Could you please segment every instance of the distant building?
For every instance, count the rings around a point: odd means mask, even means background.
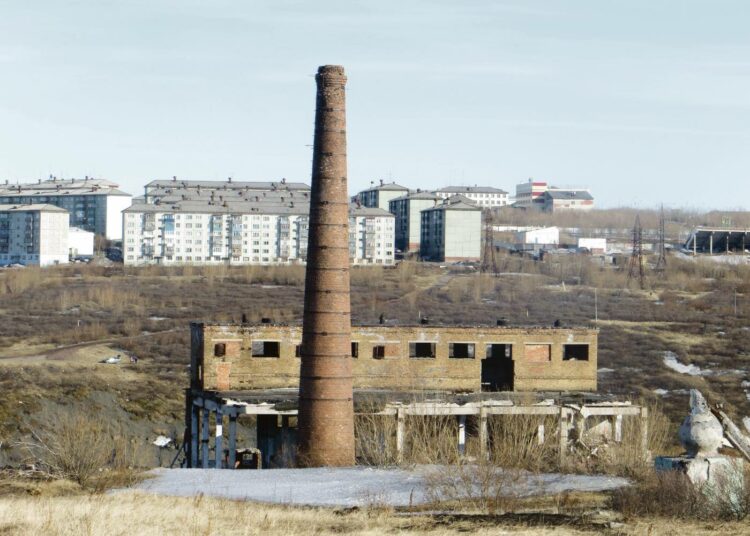
[[[298,183],[250,183],[198,181],[185,182],[173,181],[170,187],[152,184],[145,195],[124,211],[124,230],[123,256],[125,265],[146,264],[255,264],[264,265],[304,263],[307,255],[309,201],[310,189]],[[352,264],[375,264],[392,265],[394,261],[394,217],[388,211],[352,205],[350,209],[350,254]]]
[[[27,204],[25,205],[0,205],[0,265],[16,264],[42,266],[68,263],[68,227],[69,216],[67,210],[48,204]]]
[[[607,252],[607,242],[606,238],[578,238],[578,248],[580,249],[584,248],[588,250],[592,253],[598,254],[602,254]]]
[[[68,245],[69,255],[71,258],[80,257],[92,257],[94,253],[95,237],[94,233],[70,226],[68,234]]]
[[[520,208],[537,208],[541,209],[542,203],[542,195],[546,192],[548,187],[546,182],[540,181],[533,181],[533,179],[529,179],[528,181],[517,185],[514,206]]]
[[[89,178],[79,179],[57,179],[53,177],[48,180],[22,184],[11,185],[6,181],[6,185],[0,185],[0,204],[51,204],[65,209],[69,214],[69,225],[83,229],[105,237],[110,240],[122,240],[122,211],[131,204],[131,195],[120,190],[118,185],[107,180]]]
[[[379,208],[385,210],[389,210],[389,202],[393,199],[405,195],[409,193],[409,189],[394,182],[389,183],[385,183],[381,180],[379,185],[371,187],[371,188],[360,192],[355,196],[357,201],[365,207],[374,208]]]
[[[594,199],[588,190],[582,189],[567,189],[549,188],[543,195],[541,199],[542,206],[542,210],[546,212],[553,212],[561,210],[591,210],[594,206]]]
[[[435,194],[442,199],[446,199],[455,195],[460,194],[474,202],[478,206],[482,208],[491,208],[504,206],[508,205],[508,192],[497,188],[484,186],[449,186],[435,191]]]
[[[421,259],[440,262],[469,261],[479,261],[481,254],[482,224],[482,209],[460,196],[455,196],[444,201],[440,205],[422,210],[420,250]]]
[[[559,244],[559,229],[556,227],[547,227],[545,228],[541,228],[523,231],[516,233],[516,244],[523,246],[534,245],[547,246]]]
[[[439,198],[435,193],[417,191],[391,200],[389,204],[390,212],[395,215],[395,247],[402,252],[419,252],[421,235],[421,211],[436,205]]]

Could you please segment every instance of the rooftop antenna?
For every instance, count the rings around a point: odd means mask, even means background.
[[[667,264],[666,257],[665,234],[665,222],[664,209],[663,204],[661,206],[659,223],[658,246],[659,256],[656,264],[654,270],[663,276]]]
[[[631,279],[637,279],[639,284],[640,289],[644,289],[645,281],[643,251],[642,234],[642,229],[639,215],[636,215],[636,218],[633,230],[632,251],[629,263],[629,270],[627,283],[629,287]]]

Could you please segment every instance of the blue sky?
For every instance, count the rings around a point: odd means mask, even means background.
[[[139,193],[147,180],[163,178],[262,180],[282,178],[310,182],[316,66],[327,63],[344,65],[348,75],[349,188],[356,192],[382,177],[416,189],[459,184],[491,185],[508,190],[529,177],[559,185],[590,187],[600,206],[746,208],[750,194],[750,6],[745,0],[662,0],[364,1],[0,0],[0,180],[32,180],[49,175],[107,177],[131,193]]]

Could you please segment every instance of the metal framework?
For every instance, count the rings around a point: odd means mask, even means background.
[[[489,210],[484,210],[483,213],[484,225],[484,249],[482,257],[481,271],[485,273],[491,273],[496,276],[499,272],[496,257],[496,251],[494,245],[494,238],[491,211]]]
[[[632,279],[637,279],[640,288],[644,290],[645,284],[642,232],[642,228],[639,215],[637,214],[633,230],[632,251],[629,263],[628,280],[627,279],[628,287]]]
[[[660,211],[660,212],[658,243],[658,248],[659,256],[655,266],[654,270],[662,274],[665,272],[667,264],[666,255],[665,220],[663,204]]]

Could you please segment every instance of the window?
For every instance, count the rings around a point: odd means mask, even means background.
[[[301,344],[296,344],[295,347],[295,357],[300,358],[301,358]]]
[[[226,355],[226,343],[216,343],[214,346],[214,356],[217,357],[222,357]]]
[[[570,360],[587,361],[589,360],[589,344],[564,344],[563,347],[563,360],[566,361]]]
[[[352,342],[351,345],[351,357],[354,358],[358,358],[358,353],[359,343],[357,342]]]
[[[383,359],[385,356],[385,346],[383,345],[375,345],[372,349],[372,355],[373,359]]]
[[[512,344],[502,344],[494,343],[492,344],[486,344],[486,350],[485,357],[492,359],[512,359]]]
[[[436,344],[428,342],[409,342],[409,358],[435,358],[436,356],[435,352],[436,348]]]
[[[475,355],[475,344],[471,343],[449,343],[449,358],[462,359],[474,359]]]
[[[280,357],[280,342],[276,341],[259,341],[253,340],[251,346],[251,354],[253,357],[268,358],[276,358]]]

